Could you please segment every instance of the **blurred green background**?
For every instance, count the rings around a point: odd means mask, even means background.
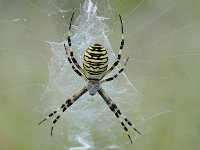
[[[200,149],[200,112],[199,108],[200,104],[200,65],[200,0],[160,0],[103,0],[101,1],[92,1],[98,3],[99,15],[110,18],[106,23],[113,32],[108,35],[111,43],[114,49],[119,47],[119,40],[115,37],[120,34],[118,19],[118,13],[122,15],[124,21],[125,37],[125,49],[122,55],[131,57],[126,69],[126,74],[130,80],[142,95],[140,99],[140,112],[143,116],[144,120],[138,123],[137,127],[142,132],[142,136],[138,137],[134,140],[133,145],[128,144],[124,145],[124,149],[161,150],[177,150]],[[78,14],[80,7],[84,1],[80,0],[47,0],[43,1],[35,0],[18,0],[14,1],[8,0],[1,0],[0,3],[0,150],[23,150],[68,149],[70,143],[65,143],[65,136],[51,138],[49,134],[49,128],[46,124],[42,127],[38,126],[37,124],[45,114],[41,114],[40,98],[48,82],[48,63],[51,57],[51,52],[49,44],[44,41],[51,41],[62,42],[64,33],[66,32],[66,26],[73,10]],[[112,13],[103,10],[110,7]],[[103,138],[98,140],[104,140],[105,144],[109,144]],[[120,138],[117,144],[121,143]],[[115,52],[117,55],[118,48]]]

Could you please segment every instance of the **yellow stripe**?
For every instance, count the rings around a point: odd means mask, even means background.
[[[105,51],[98,51],[94,50],[93,52],[93,49],[87,49],[86,52],[89,53],[100,54],[104,55],[108,53],[104,50]]]
[[[84,55],[85,56],[88,56],[90,59],[91,57],[89,53],[87,53],[87,50]],[[85,58],[86,57],[84,57],[84,58]]]
[[[93,59],[86,57],[84,57],[84,58],[86,62],[88,61],[95,62],[93,63],[97,62],[98,63],[99,62],[106,63],[108,59],[107,58],[101,59],[103,60],[97,59]]]
[[[107,53],[106,55],[99,57],[102,58],[107,58],[108,57]]]
[[[97,65],[92,65],[88,64],[85,60],[83,63],[83,64],[88,67],[91,68],[89,67],[98,68],[103,68],[107,66],[107,63],[104,63],[106,64],[95,66]]]

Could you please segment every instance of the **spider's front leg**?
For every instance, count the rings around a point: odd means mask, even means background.
[[[57,113],[59,113],[53,121],[53,125],[51,129],[51,137],[52,135],[52,134],[54,126],[58,120],[65,111],[66,109],[70,107],[73,103],[85,93],[89,90],[85,87],[84,87],[78,91],[70,98],[65,101],[65,103],[61,105],[62,106],[56,109],[56,110],[51,113],[40,122],[39,121],[39,125],[45,121],[49,118],[56,114]]]
[[[67,42],[68,40],[69,50],[69,55],[71,60],[82,74],[84,74],[84,72],[82,68],[77,61],[74,56],[74,55],[71,42],[71,27],[74,14],[75,13],[73,13],[71,18],[69,28]],[[65,48],[66,50],[66,47]]]
[[[121,33],[122,31],[121,38],[121,43],[117,58],[117,59],[114,63],[110,68],[111,69],[108,69],[105,75],[105,76],[109,74],[118,64],[121,58],[121,55],[124,44],[124,37],[123,33],[124,35],[123,30],[123,23],[120,15],[119,14],[121,25]]]
[[[110,109],[115,115],[119,120],[120,121],[122,126],[126,132],[129,139],[132,145],[132,140],[128,132],[128,128],[126,126],[124,122],[126,122],[129,126],[130,127],[134,129],[139,135],[140,133],[133,125],[121,112],[118,108],[117,106],[106,93],[101,87],[98,91],[98,92],[102,97],[109,107]]]
[[[68,61],[70,64],[72,68],[83,80],[87,81],[86,77],[85,76],[82,72],[79,71],[81,70],[79,70],[75,67],[73,61],[72,63],[72,59],[69,57],[65,43],[64,45],[65,49],[68,60]],[[77,61],[76,60],[76,62],[77,62]]]

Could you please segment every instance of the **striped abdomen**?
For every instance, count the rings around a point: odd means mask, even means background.
[[[108,57],[106,49],[101,45],[99,44],[93,44],[95,45],[91,45],[86,51],[84,55],[84,60],[83,65],[85,76],[90,80],[101,80],[105,74],[107,70],[108,64]]]

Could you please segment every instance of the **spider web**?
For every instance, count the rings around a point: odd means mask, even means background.
[[[137,0],[133,1],[125,0],[78,0],[74,1],[66,0],[31,0],[5,1],[1,0],[0,5],[0,107],[0,149],[7,150],[30,149],[63,149],[67,150],[90,149],[149,149],[179,149],[186,150],[191,148],[196,149],[200,148],[199,142],[200,138],[199,123],[199,96],[200,70],[199,66],[200,32],[199,27],[200,21],[199,8],[200,4],[199,0],[162,0]],[[121,39],[121,29],[118,15],[121,14],[124,23],[125,43],[121,64],[129,56],[129,61],[125,70],[126,74],[122,74],[115,80],[102,85],[108,94],[117,105],[121,111],[131,122],[135,123],[136,128],[142,133],[141,137],[133,131],[129,131],[133,140],[133,145],[131,145],[123,129],[113,113],[109,109],[101,97],[97,95],[92,99],[87,93],[83,96],[65,112],[54,128],[54,137],[49,136],[52,123],[51,118],[39,127],[37,123],[50,112],[60,106],[63,102],[86,84],[79,76],[74,73],[66,58],[63,44],[67,40],[68,27],[72,13],[75,12],[72,28],[72,46],[77,59],[82,65],[83,55],[88,46],[95,43],[103,44],[109,52],[109,65],[115,62]],[[120,65],[113,74],[121,67]]]
[[[108,107],[99,96],[91,97],[87,94],[79,99],[73,107],[69,109],[65,118],[66,122],[70,122],[70,125],[67,126],[67,134],[69,142],[75,142],[90,146],[87,148],[95,148],[95,145],[102,145],[102,141],[92,140],[93,136],[94,131],[97,137],[103,137],[109,141],[118,140],[117,133],[115,137],[111,134],[118,131],[114,129],[116,129],[121,125],[117,120],[112,118],[116,117],[110,111]],[[82,64],[83,56],[86,49],[91,45],[95,43],[99,43],[105,46],[108,51],[109,59],[109,64],[113,64],[116,59],[116,57],[113,51],[110,43],[107,36],[111,32],[105,22],[108,19],[103,16],[98,16],[98,5],[93,3],[89,0],[87,0],[80,8],[80,13],[74,18],[77,18],[72,26],[72,46],[74,50],[75,56],[80,64]],[[65,54],[63,43],[68,43],[66,42],[68,30],[64,36],[64,40],[62,43],[52,42],[48,42],[51,46],[52,54],[51,61],[48,66],[49,66],[49,81],[41,100],[47,99],[51,101],[48,111],[52,111],[54,109],[66,100],[66,97],[70,97],[73,93],[87,84],[73,72]],[[132,112],[131,115],[134,116],[135,120],[139,122],[142,119],[139,113],[139,93],[133,85],[128,79],[126,75],[124,74],[112,83],[108,83],[102,86],[109,94],[112,98],[115,103],[121,105],[122,109],[124,108],[124,113],[128,112]],[[105,148],[111,147],[109,145],[105,145]],[[119,46],[121,40],[119,34]],[[128,103],[130,107],[125,109]],[[120,69],[116,69],[115,73]],[[66,117],[68,116],[74,116],[72,117]],[[119,145],[114,145],[117,147]]]

